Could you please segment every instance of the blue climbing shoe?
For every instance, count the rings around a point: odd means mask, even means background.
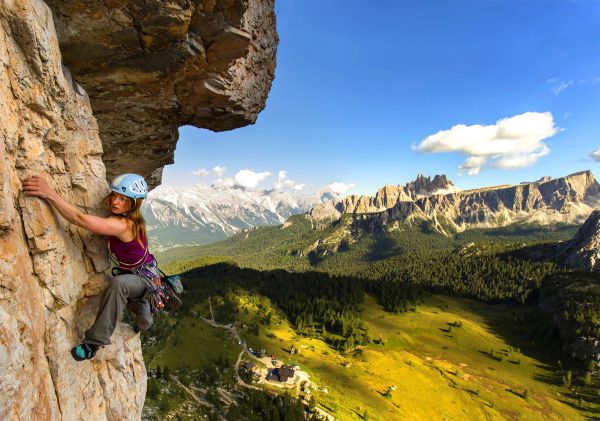
[[[76,361],[81,361],[93,358],[95,355],[99,347],[97,345],[82,343],[71,349],[71,354]]]

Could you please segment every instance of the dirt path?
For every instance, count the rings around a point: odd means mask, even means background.
[[[214,324],[214,316],[212,308],[211,300],[210,296],[208,299],[209,305],[211,316],[212,321]]]
[[[262,388],[251,385],[244,382],[239,375],[239,365],[245,352],[251,358],[264,364],[267,368],[270,362],[270,357],[258,358],[249,350],[245,342],[241,338],[235,326],[231,325],[223,325],[214,321],[214,317],[212,314],[212,306],[210,306],[212,320],[201,316],[198,317],[206,323],[213,327],[228,330],[234,337],[242,347],[242,348],[235,365],[235,373],[237,382],[240,386],[257,390],[263,390]],[[308,374],[304,372],[301,372],[301,378],[293,385],[280,385],[270,382],[267,384],[281,388],[295,388],[299,393],[300,387],[300,383],[305,380],[309,380]],[[336,421],[336,418],[327,412],[318,407],[314,409],[328,421]],[[209,306],[210,304],[210,297],[209,299]]]
[[[249,388],[256,390],[261,390],[261,388],[245,383],[241,377],[239,375],[239,367],[243,354],[247,351],[243,348],[239,355],[235,366],[235,373],[237,380],[238,384],[244,387]]]
[[[220,421],[227,421],[225,417],[221,414],[216,411],[214,405],[209,402],[205,399],[200,397],[191,389],[186,386],[182,383],[180,381],[175,375],[169,375],[170,379],[173,381],[194,399],[199,405],[204,406],[210,409],[219,416]]]

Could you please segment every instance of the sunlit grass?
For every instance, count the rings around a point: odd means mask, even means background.
[[[244,340],[254,349],[262,349],[288,364],[299,364],[319,388],[311,393],[323,408],[342,420],[362,419],[366,413],[370,419],[388,420],[399,419],[519,419],[523,420],[556,419],[584,419],[576,410],[560,401],[563,388],[538,380],[550,374],[547,364],[554,356],[550,354],[543,362],[534,352],[541,347],[510,332],[512,321],[505,320],[514,312],[524,312],[525,308],[508,309],[504,306],[494,306],[469,300],[437,296],[430,297],[413,312],[394,314],[384,312],[372,297],[366,296],[362,315],[370,334],[377,341],[344,356],[317,338],[299,337],[284,317],[277,312],[266,298],[239,292],[236,324]],[[195,368],[212,364],[221,355],[234,363],[241,348],[224,329],[213,328],[192,317],[184,317],[171,334],[166,346],[151,364],[176,368],[185,363]],[[255,334],[253,326],[260,314],[272,313],[270,325],[259,324],[259,335]],[[210,317],[208,302],[196,305],[194,311],[203,316]],[[300,350],[300,354],[290,355],[291,345]],[[448,327],[455,322],[460,322],[460,327]]]
[[[226,359],[233,367],[239,352],[239,347],[230,334],[222,329],[213,327],[200,320],[190,317],[183,317],[169,337],[161,351],[149,364],[149,368],[155,369],[157,365],[174,370],[181,367],[193,369],[201,369],[215,364],[218,358]]]

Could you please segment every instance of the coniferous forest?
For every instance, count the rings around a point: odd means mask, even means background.
[[[214,308],[214,317],[218,322],[233,323],[244,308],[240,298],[245,293],[255,297],[259,310],[250,328],[257,335],[272,324],[273,319],[286,318],[300,337],[318,338],[343,355],[367,344],[381,341],[366,326],[361,317],[365,294],[375,297],[386,312],[395,313],[414,312],[426,298],[434,294],[473,299],[491,304],[530,308],[530,317],[517,319],[518,326],[529,323],[526,333],[563,350],[562,365],[581,377],[588,376],[581,386],[591,397],[597,380],[594,365],[596,354],[574,350],[573,343],[582,337],[599,337],[599,278],[593,275],[581,276],[549,259],[531,257],[527,250],[533,246],[554,247],[556,240],[570,235],[573,230],[558,226],[555,230],[514,228],[495,229],[493,241],[484,231],[466,233],[449,238],[419,227],[376,236],[361,234],[352,239],[335,237],[336,229],[314,230],[301,217],[294,217],[290,231],[272,227],[261,228],[200,249],[178,250],[182,257],[191,252],[192,259],[185,259],[168,254],[161,256],[169,273],[183,273],[185,289],[183,307],[167,317],[172,318],[194,313],[194,307],[212,297],[220,297]],[[146,344],[145,355],[152,356],[173,328],[173,320],[157,326],[151,343]],[[270,411],[270,399],[248,396],[248,407],[261,404],[264,411]],[[585,293],[588,304],[580,305]],[[242,411],[245,404],[231,411]],[[263,304],[261,297],[265,297],[270,301]]]

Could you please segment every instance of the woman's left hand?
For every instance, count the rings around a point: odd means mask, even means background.
[[[23,190],[26,196],[34,196],[39,197],[43,199],[47,199],[56,192],[50,187],[44,177],[38,175],[34,175],[27,178],[23,181]]]

